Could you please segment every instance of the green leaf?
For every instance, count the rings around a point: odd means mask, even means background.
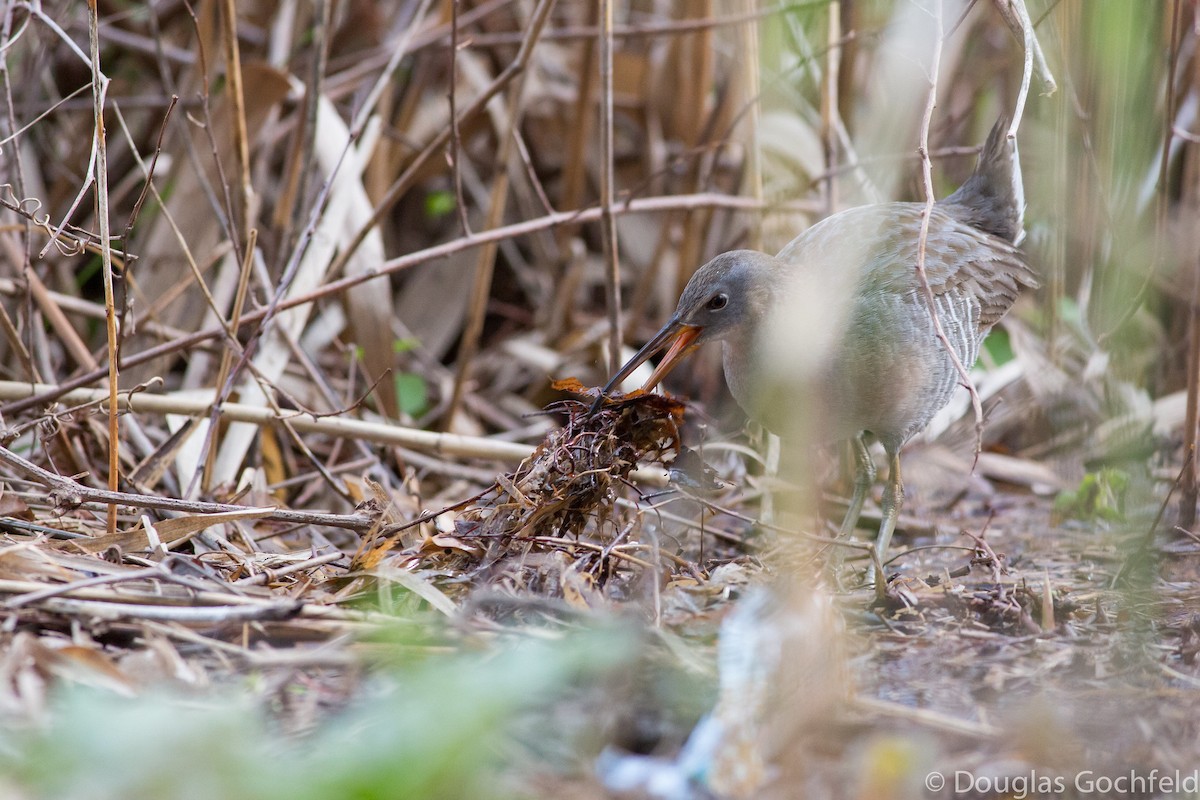
[[[1010,338],[1006,330],[994,328],[984,341],[984,347],[993,363],[998,366],[1008,363],[1015,357]]]
[[[546,641],[524,640],[488,652],[430,656],[427,660],[381,671],[343,711],[324,716],[311,736],[298,740],[280,734],[270,723],[266,707],[243,691],[215,687],[204,698],[161,690],[125,697],[82,686],[54,693],[47,726],[0,728],[0,791],[17,785],[20,797],[71,800],[292,800],[438,798],[510,798],[516,793],[498,784],[507,749],[524,714],[539,713],[550,720],[557,701],[568,691],[618,669],[628,669],[635,654],[635,636],[609,628]]]
[[[432,219],[438,219],[452,213],[456,207],[456,200],[454,194],[447,190],[433,191],[426,195],[425,202],[425,210],[426,216]]]
[[[1076,490],[1064,490],[1056,497],[1053,510],[1056,518],[1095,522],[1099,521],[1116,522],[1125,519],[1125,504],[1130,482],[1129,474],[1113,467],[1106,467],[1098,471],[1087,473]]]
[[[399,409],[402,413],[412,416],[419,416],[428,409],[428,385],[424,378],[418,374],[405,372],[396,375],[394,383]]]
[[[408,338],[398,339],[393,341],[392,348],[394,353],[399,354],[409,352],[416,348],[420,343],[418,339],[410,337]]]

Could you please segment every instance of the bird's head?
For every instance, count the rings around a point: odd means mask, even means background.
[[[758,251],[738,250],[718,255],[695,272],[682,293],[675,311],[667,322],[611,379],[602,391],[602,397],[657,352],[669,346],[668,351],[642,388],[646,390],[652,389],[685,357],[706,342],[728,340],[750,335],[767,313],[771,296],[780,278],[777,259]]]

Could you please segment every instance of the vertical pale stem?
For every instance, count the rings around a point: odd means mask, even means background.
[[[240,230],[233,243],[236,251],[240,243],[245,242],[252,225],[253,211],[253,192],[250,173],[248,133],[247,129],[244,90],[240,61],[240,52],[237,34],[236,14],[237,10],[235,0],[224,0],[221,9],[226,60],[227,88],[233,112],[233,130],[238,172],[241,211]],[[244,259],[244,254],[239,251],[239,255]]]
[[[933,0],[931,12],[934,23],[935,38],[929,74],[930,87],[921,124],[919,150],[921,161],[925,206],[922,212],[918,244],[916,270],[920,287],[932,320],[936,337],[943,346],[963,384],[969,392],[975,419],[976,434],[975,453],[977,458],[982,445],[983,416],[980,398],[967,370],[946,336],[937,311],[934,296],[929,284],[926,269],[926,253],[930,222],[935,202],[932,180],[932,165],[929,153],[929,135],[933,111],[936,106],[938,85],[944,35],[942,0]]]
[[[108,196],[106,138],[103,114],[108,83],[100,68],[98,21],[98,10],[95,0],[89,0],[89,35],[93,98],[94,126],[96,211],[101,253],[108,355],[108,436],[109,440],[108,487],[112,492],[119,489],[119,463],[118,386],[116,310],[112,276],[112,261]],[[117,506],[111,503],[107,507],[106,528],[109,535],[116,532]]]
[[[612,209],[614,198],[612,45],[613,12],[611,0],[600,0],[600,18],[601,26],[599,43],[601,88],[600,121],[601,175],[600,187],[602,215],[601,221],[603,249],[606,268],[606,296],[609,325],[609,372],[614,375],[621,366],[622,323],[621,312],[620,270],[616,227]]]
[[[828,25],[826,64],[824,79],[824,88],[821,95],[822,140],[824,148],[826,179],[826,201],[828,213],[832,213],[837,210],[838,201],[836,189],[836,178],[838,157],[838,138],[837,129],[841,51],[839,42],[842,38],[840,0],[832,0],[827,7]]]

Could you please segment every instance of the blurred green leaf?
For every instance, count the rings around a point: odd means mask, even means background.
[[[456,200],[454,194],[447,190],[431,191],[425,198],[425,215],[432,219],[438,219],[452,213],[456,207]]]
[[[999,366],[1012,361],[1015,356],[1009,335],[1006,331],[1000,328],[992,330],[984,341],[984,347],[993,364]]]
[[[1058,520],[1073,519],[1084,521],[1122,521],[1125,517],[1125,501],[1130,482],[1129,474],[1120,469],[1106,467],[1098,471],[1086,473],[1077,489],[1061,491],[1055,499],[1053,513]]]
[[[426,380],[418,374],[404,372],[396,375],[394,382],[398,404],[401,412],[412,416],[419,416],[428,409],[428,386]]]
[[[262,707],[238,692],[212,692],[203,700],[177,694],[145,694],[132,700],[87,687],[60,693],[53,705],[50,724],[41,730],[0,731],[0,772],[31,797],[59,800],[296,800],[503,797],[512,795],[497,786],[496,775],[509,752],[502,753],[523,713],[551,707],[566,689],[596,679],[632,658],[633,640],[623,632],[611,630],[577,635],[555,641],[525,641],[492,653],[435,657],[366,685],[363,697],[344,712],[326,721],[311,737],[297,741],[272,730]]]
[[[409,352],[416,348],[420,343],[418,339],[410,337],[393,340],[392,348],[395,354],[400,354]]]

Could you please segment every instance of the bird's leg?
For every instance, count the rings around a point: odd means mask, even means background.
[[[855,473],[853,488],[846,513],[838,533],[838,538],[843,540],[851,537],[857,525],[866,496],[874,482],[876,475],[876,469],[865,442],[864,434],[860,433],[850,440],[853,453]],[[840,588],[842,583],[840,577],[847,547],[835,546],[831,562],[831,571]]]
[[[883,563],[892,537],[903,502],[903,487],[900,468],[899,451],[888,448],[889,470],[888,480],[883,492],[882,505],[882,518],[876,546],[879,563]],[[881,593],[886,581],[886,575],[877,576],[876,585],[877,593]],[[871,569],[868,576],[869,581],[875,569]]]
[[[853,488],[848,507],[839,532],[839,538],[846,538],[851,536],[857,525],[865,499],[867,493],[873,484],[876,476],[875,464],[870,456],[863,434],[859,433],[851,441],[855,465],[855,476]]]

